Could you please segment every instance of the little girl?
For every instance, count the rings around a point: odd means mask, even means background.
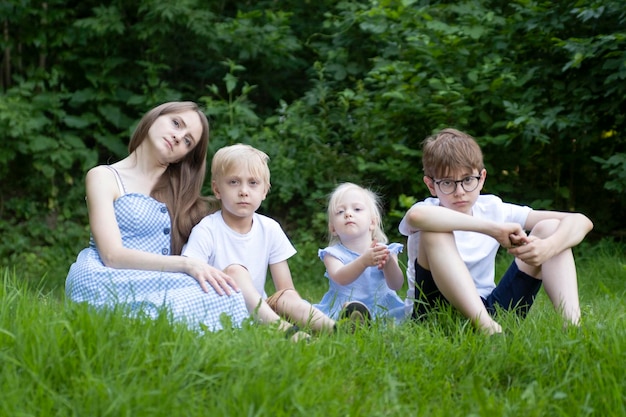
[[[404,304],[396,292],[404,284],[404,275],[398,264],[397,254],[402,251],[403,245],[396,243],[387,244],[387,238],[382,229],[380,201],[377,195],[371,191],[351,183],[344,183],[337,187],[329,198],[328,213],[330,246],[318,252],[326,267],[325,275],[329,280],[329,290],[315,307],[334,319],[348,317],[354,320],[354,313],[361,314],[366,318],[392,317],[399,321],[404,318]]]

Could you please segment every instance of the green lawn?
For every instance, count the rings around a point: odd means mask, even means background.
[[[243,328],[199,336],[179,325],[170,325],[165,316],[155,321],[125,318],[120,312],[94,313],[83,306],[67,305],[58,297],[39,291],[13,272],[0,270],[0,416],[417,416],[626,416],[626,257],[623,246],[606,245],[586,246],[577,256],[583,319],[582,328],[565,330],[543,292],[526,320],[519,322],[513,315],[501,318],[506,334],[489,338],[473,331],[457,314],[443,313],[422,324],[409,323],[396,327],[377,326],[357,333],[315,337],[312,343],[291,343],[271,328],[249,325]],[[326,289],[324,279],[307,274],[319,274],[318,269],[298,277],[303,295],[317,301]],[[304,266],[294,261],[293,271]]]

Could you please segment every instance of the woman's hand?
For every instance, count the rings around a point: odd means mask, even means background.
[[[189,267],[187,273],[197,280],[204,292],[209,292],[207,282],[212,286],[219,295],[231,295],[233,290],[239,293],[239,289],[234,279],[222,271],[199,260],[191,258],[187,258],[189,262]]]

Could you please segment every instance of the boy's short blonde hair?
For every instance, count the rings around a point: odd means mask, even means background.
[[[269,156],[263,152],[247,144],[237,144],[220,148],[213,157],[211,167],[212,181],[218,181],[232,171],[243,166],[255,177],[262,181],[266,187],[266,192],[270,187],[270,172],[268,164]]]
[[[431,136],[425,139],[422,145],[423,154],[422,159],[424,174],[429,177],[434,178],[445,178],[450,175],[452,171],[465,168],[472,171],[476,169],[480,172],[484,168],[483,155],[479,145],[473,137],[468,134],[452,128],[446,128]]]

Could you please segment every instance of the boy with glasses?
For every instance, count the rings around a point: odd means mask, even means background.
[[[399,227],[400,232],[408,237],[407,246],[409,258],[407,306],[413,308],[413,318],[420,319],[441,302],[448,302],[487,334],[501,333],[501,327],[494,319],[497,307],[506,310],[514,310],[524,318],[543,282],[547,295],[568,324],[579,325],[580,317],[576,270],[571,248],[580,243],[593,226],[587,217],[578,213],[533,210],[529,207],[510,204],[493,195],[480,195],[486,176],[481,149],[471,136],[454,129],[445,129],[423,141],[423,157],[424,181],[433,197],[417,203],[407,211]],[[496,287],[495,281],[495,260],[499,246],[506,248],[515,258]]]

